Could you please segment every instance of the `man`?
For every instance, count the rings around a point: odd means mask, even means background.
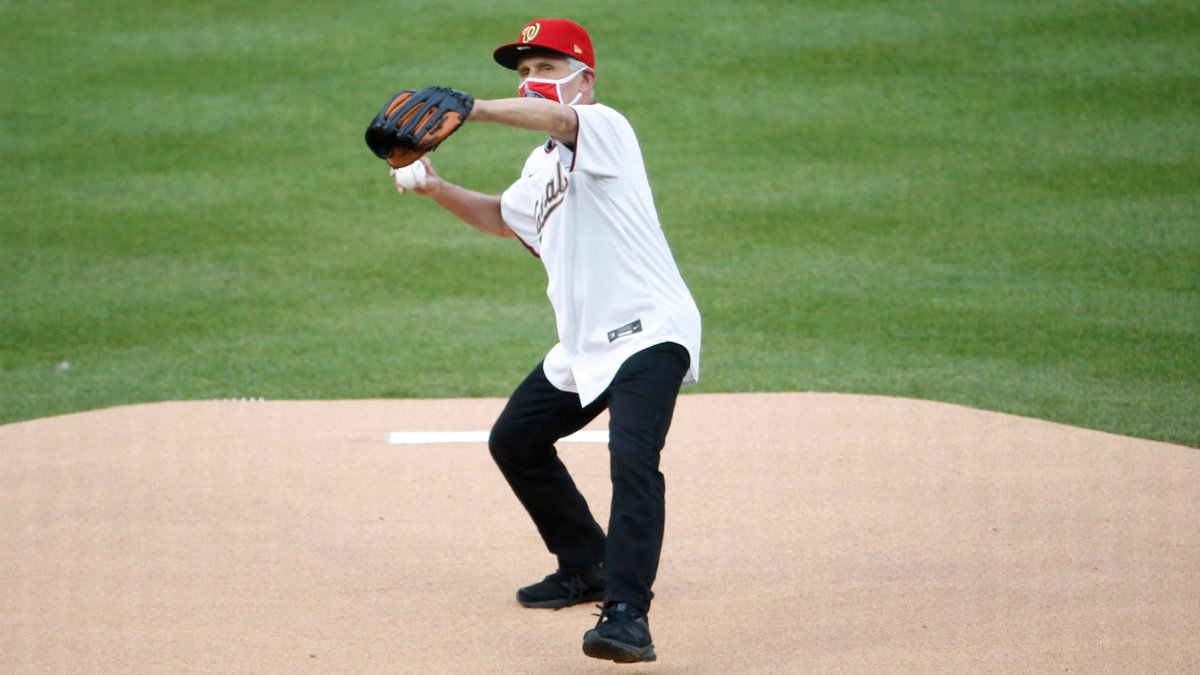
[[[701,326],[698,309],[679,273],[661,229],[636,137],[626,118],[595,100],[596,69],[591,39],[581,26],[565,19],[537,19],[524,26],[517,41],[495,49],[494,60],[520,75],[519,98],[476,101],[467,121],[495,123],[548,133],[549,139],[530,154],[518,180],[499,197],[475,192],[442,179],[425,157],[426,179],[414,191],[430,198],[476,229],[499,237],[517,237],[545,266],[549,280],[547,293],[555,311],[558,342],[515,391],[491,431],[489,445],[492,456],[559,563],[556,572],[516,593],[525,607],[557,608],[604,599],[599,623],[584,635],[583,650],[589,656],[621,662],[651,661],[656,658],[647,620],[662,544],[664,520],[664,480],[658,465],[680,386],[698,380]],[[584,426],[607,408],[609,412],[612,498],[607,538],[559,458],[554,443]]]

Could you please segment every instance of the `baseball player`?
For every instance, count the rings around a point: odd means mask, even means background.
[[[662,545],[664,521],[664,479],[658,465],[680,387],[698,380],[701,333],[700,313],[677,268],[660,225],[637,138],[627,119],[595,99],[596,63],[589,34],[572,20],[544,18],[525,24],[516,41],[496,48],[493,59],[519,76],[518,98],[474,101],[465,121],[494,123],[547,133],[548,139],[530,152],[518,179],[499,197],[475,192],[441,178],[426,156],[396,187],[429,197],[472,227],[492,235],[517,238],[545,266],[559,341],[516,389],[490,433],[490,453],[557,561],[557,570],[542,581],[517,591],[517,602],[529,608],[558,608],[603,599],[599,622],[584,634],[583,651],[589,656],[621,662],[653,661],[656,657],[647,619]],[[609,412],[612,495],[607,537],[557,455],[555,442],[585,426],[606,408]]]

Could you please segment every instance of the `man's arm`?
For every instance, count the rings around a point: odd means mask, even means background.
[[[578,128],[578,118],[574,110],[569,106],[549,100],[529,97],[489,100],[476,100],[468,119],[470,121],[491,122],[528,130],[545,132],[557,141],[573,146],[576,139]]]
[[[500,197],[469,190],[443,179],[437,174],[428,158],[424,156],[420,161],[425,164],[426,176],[423,187],[413,188],[414,192],[431,198],[448,211],[470,226],[482,232],[500,237],[515,237],[502,218]]]

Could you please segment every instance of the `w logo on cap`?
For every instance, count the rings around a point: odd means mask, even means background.
[[[591,39],[584,28],[570,20],[558,18],[537,18],[526,23],[519,33],[517,41],[500,46],[492,53],[495,59],[500,65],[516,71],[519,58],[532,53],[535,48],[547,52],[554,52],[567,57],[573,56],[591,68],[595,69],[595,58]]]

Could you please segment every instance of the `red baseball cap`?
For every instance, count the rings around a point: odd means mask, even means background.
[[[512,70],[516,70],[519,59],[526,54],[541,50],[548,50],[577,59],[590,67],[595,68],[595,59],[592,45],[589,35],[583,27],[567,19],[549,18],[534,19],[523,27],[516,42],[503,45],[494,51],[494,58],[501,65]]]

